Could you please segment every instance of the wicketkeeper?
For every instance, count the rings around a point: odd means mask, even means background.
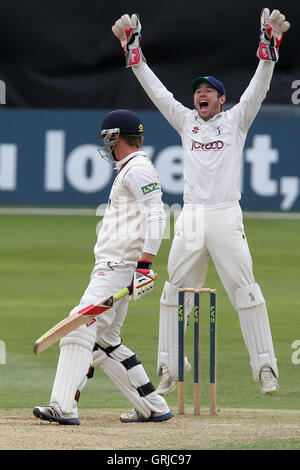
[[[117,171],[95,248],[95,264],[89,284],[79,304],[69,314],[75,313],[89,305],[96,304],[106,297],[132,283],[133,292],[132,296],[135,301],[152,290],[154,279],[154,273],[150,266],[160,246],[166,219],[158,174],[146,154],[141,150],[144,130],[143,124],[135,113],[127,110],[117,110],[108,114],[102,124],[101,134],[105,145],[99,149],[101,156],[113,162]],[[60,354],[49,406],[33,408],[34,415],[41,419],[71,425],[79,424],[77,403],[79,395],[91,373],[91,364],[101,368],[127,398],[134,407],[131,412],[122,414],[120,418],[122,422],[159,422],[167,420],[173,416],[164,398],[158,394],[146,373],[138,356],[121,342],[120,331],[127,314],[129,295],[114,304],[114,306],[61,339],[60,344]]]
[[[226,100],[225,86],[215,77],[207,75],[197,77],[192,83],[194,110],[189,109],[176,100],[155,75],[147,64],[141,51],[140,40],[141,25],[137,15],[123,15],[112,28],[114,34],[120,41],[126,56],[126,66],[130,67],[149,97],[163,115],[181,136],[184,153],[184,206],[175,226],[175,234],[168,260],[169,279],[165,284],[161,297],[158,360],[158,373],[161,377],[158,393],[167,394],[176,388],[178,373],[178,330],[177,326],[178,288],[187,287],[201,288],[205,282],[209,257],[211,257],[225,289],[239,317],[242,334],[248,351],[254,380],[260,383],[262,393],[272,393],[278,389],[278,371],[265,301],[259,285],[255,280],[252,268],[252,261],[243,225],[243,219],[239,201],[241,197],[240,186],[240,165],[247,133],[260,108],[269,88],[275,64],[278,59],[278,50],[284,34],[290,26],[278,9],[271,12],[266,7],[261,14],[260,42],[257,52],[259,63],[251,82],[236,105],[223,113],[222,106]],[[190,371],[191,365],[186,360],[186,371]],[[192,306],[186,305],[186,312]]]

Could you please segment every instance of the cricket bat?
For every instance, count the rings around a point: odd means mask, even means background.
[[[33,348],[34,353],[37,354],[47,349],[57,341],[80,326],[94,321],[95,317],[109,309],[115,304],[115,302],[127,295],[132,295],[132,284],[127,287],[122,289],[116,293],[104,299],[97,304],[92,304],[69,316],[58,323],[35,341]],[[155,272],[155,278],[159,277]]]

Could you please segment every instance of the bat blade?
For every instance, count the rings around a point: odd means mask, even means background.
[[[38,339],[35,342],[33,348],[35,354],[38,354],[48,348],[57,341],[75,329],[89,321],[86,315],[73,314],[58,323]]]
[[[127,295],[132,294],[132,284],[122,289],[113,295],[108,297],[101,301],[96,305],[92,304],[69,316],[62,320],[36,340],[33,347],[34,354],[38,354],[48,348],[60,339],[83,324],[89,324],[94,321],[96,316],[111,308],[115,302]],[[155,273],[155,279],[159,276]]]
[[[83,324],[87,324],[96,320],[94,320],[96,316],[111,308],[115,302],[130,293],[131,286],[126,287],[115,294],[103,300],[96,305],[92,304],[62,320],[36,340],[33,347],[34,354],[38,354],[47,349],[57,341]]]

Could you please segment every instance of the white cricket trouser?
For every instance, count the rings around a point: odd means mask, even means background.
[[[169,283],[177,287],[190,287],[201,288],[204,284],[207,273],[209,257],[211,257],[222,283],[228,294],[231,301],[235,307],[235,292],[240,286],[255,283],[252,268],[252,261],[244,231],[241,208],[237,201],[215,206],[204,207],[185,206],[176,222],[174,238],[168,260]],[[193,229],[197,230],[196,234]]]
[[[161,300],[159,341],[158,356],[158,373],[160,374],[162,365],[168,365],[171,375],[177,377],[177,310],[178,296],[173,289],[187,287],[200,288],[204,286],[208,267],[209,257],[211,257],[223,285],[231,301],[239,316],[243,335],[250,357],[254,380],[258,380],[261,367],[265,365],[271,365],[275,373],[278,374],[266,308],[259,286],[255,282],[252,267],[252,261],[244,230],[241,207],[237,201],[208,207],[185,205],[178,218],[175,225],[175,234],[168,260],[169,286],[163,294]],[[257,293],[252,310],[245,299],[245,294],[241,296],[238,290],[242,287],[252,289]],[[245,315],[247,319],[251,314],[251,322],[244,321]]]
[[[121,267],[119,265],[113,267],[114,270],[104,266],[105,269],[95,269],[93,270],[89,284],[81,298],[79,306],[75,307],[70,313],[71,314],[87,305],[94,304],[120,290],[127,286],[131,283],[135,268],[125,265]],[[96,317],[96,341],[101,347],[117,346],[120,342],[120,331],[126,317],[128,308],[129,296],[126,296],[118,301],[114,306]]]

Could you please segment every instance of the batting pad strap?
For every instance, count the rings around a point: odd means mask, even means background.
[[[106,348],[102,347],[97,343],[95,343],[93,350],[94,351],[101,350],[106,353],[107,356],[111,356],[110,355],[113,351],[121,346],[121,343],[115,346],[110,346]]]
[[[141,397],[145,397],[151,393],[155,391],[155,387],[153,385],[151,381],[148,382],[148,383],[139,387],[137,387],[137,390],[139,394]]]
[[[140,364],[141,364],[141,362],[138,356],[136,354],[130,357],[125,359],[126,360],[121,361],[121,364],[127,369],[125,370],[129,370],[134,367]]]
[[[149,407],[143,400],[137,391],[136,387],[137,385],[130,382],[129,374],[125,367],[118,361],[108,356],[102,351],[98,348],[94,353],[94,364],[100,367],[115,384],[119,389],[127,398],[130,402],[145,418],[149,418],[151,412]]]
[[[87,379],[93,378],[94,374],[94,367],[91,365],[89,368],[88,372],[83,380],[79,386],[78,390],[77,390],[75,395],[75,399],[78,403],[79,400],[81,391],[84,387]]]
[[[86,376],[88,379],[93,378],[94,374],[94,368],[95,367],[91,366],[90,367],[87,374],[86,375]]]
[[[238,310],[243,309],[255,307],[265,303],[265,300],[262,294],[260,287],[257,283],[256,283],[238,288],[235,293],[236,307]]]

